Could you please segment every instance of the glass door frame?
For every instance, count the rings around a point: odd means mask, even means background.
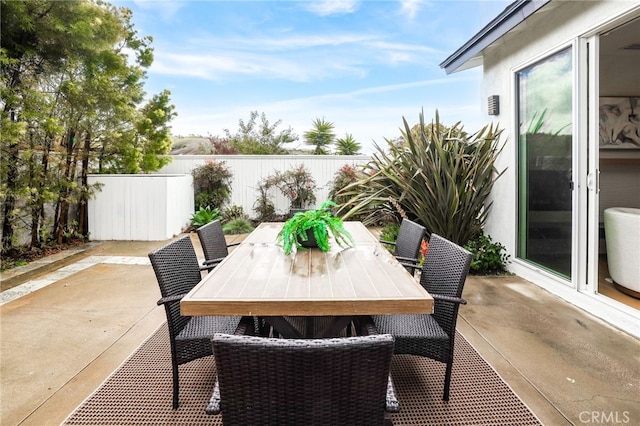
[[[578,120],[580,124],[576,130],[580,141],[586,141],[578,145],[578,152],[580,177],[578,210],[581,224],[580,229],[577,234],[578,244],[578,255],[576,263],[576,284],[579,291],[592,295],[598,292],[599,230],[599,136],[598,132],[599,112],[599,34],[594,34],[587,37],[581,37],[578,42],[578,65],[577,85],[578,89],[577,110]]]
[[[579,91],[578,80],[578,48],[576,39],[557,46],[527,61],[512,69],[512,81],[514,105],[513,113],[514,133],[518,141],[514,151],[517,170],[516,174],[518,181],[515,194],[516,231],[514,236],[515,258],[518,262],[522,262],[551,278],[556,282],[575,289],[577,285],[577,275],[580,270],[578,263],[578,251],[580,246],[578,239],[580,228],[578,199],[579,185],[578,152],[579,146],[578,131],[580,127],[577,112]],[[522,213],[519,206],[520,200],[519,188],[522,171],[520,145],[520,130],[518,105],[520,101],[519,82],[519,73],[567,49],[570,49],[572,71],[571,72],[572,85],[571,112],[572,121],[571,128],[572,133],[571,154],[571,179],[573,186],[571,193],[571,255],[570,277],[565,277],[560,274],[517,255],[519,248],[522,243],[520,239],[522,235],[520,222],[522,218]]]

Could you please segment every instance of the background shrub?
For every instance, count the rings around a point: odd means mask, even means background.
[[[483,233],[479,233],[468,242],[464,247],[474,255],[470,267],[470,273],[477,275],[489,275],[502,274],[506,272],[506,265],[509,260],[509,256],[506,252],[506,248],[501,244],[497,242],[493,242],[491,237]]]
[[[221,214],[222,222],[225,223],[229,222],[234,219],[248,219],[248,215],[244,211],[243,207],[238,205],[232,205],[221,210]]]
[[[392,242],[396,241],[398,236],[400,225],[399,223],[387,223],[382,229],[380,235],[380,239],[384,241]],[[391,252],[395,248],[391,245],[385,245]]]
[[[214,160],[208,160],[204,165],[197,167],[192,170],[195,204],[196,209],[208,206],[212,208],[220,208],[230,201],[231,193],[231,180],[233,175],[225,165],[224,161],[219,162]]]
[[[387,140],[387,152],[378,146],[370,162],[363,166],[363,178],[340,191],[337,195],[348,197],[349,202],[341,207],[339,212],[345,220],[356,214],[366,213],[363,220],[366,224],[373,223],[382,214],[400,210],[391,203],[397,202],[408,218],[414,220],[426,227],[428,233],[436,233],[460,245],[464,245],[481,230],[491,206],[487,199],[495,181],[503,174],[495,169],[494,163],[502,149],[499,145],[502,131],[489,125],[468,137],[459,122],[449,128],[441,124],[436,110],[435,123],[426,125],[421,112],[418,126],[411,128],[404,118],[403,142]]]
[[[290,200],[290,208],[296,208],[300,209],[310,207],[314,205],[316,201],[315,191],[316,189],[316,183],[311,173],[305,168],[304,163],[284,172],[277,171],[272,175],[264,179],[268,186],[274,186],[278,188],[284,196]]]
[[[223,230],[224,234],[231,234],[233,235],[250,233],[254,228],[249,220],[245,218],[240,217],[236,217],[223,225]]]
[[[254,203],[253,210],[257,214],[256,221],[259,222],[268,222],[277,221],[278,219],[275,206],[269,195],[270,183],[265,179],[264,179],[258,183],[258,197]]]
[[[330,199],[340,206],[348,202],[350,197],[344,195],[340,195],[339,192],[347,186],[356,182],[361,178],[359,170],[353,165],[345,164],[334,175],[333,181],[330,183],[331,187],[328,195]]]
[[[278,221],[283,220],[283,216],[277,214],[274,204],[269,194],[270,189],[274,187],[278,189],[290,202],[290,208],[298,209],[302,209],[310,207],[314,205],[316,201],[315,191],[316,189],[316,183],[310,172],[306,170],[304,163],[284,172],[277,171],[272,175],[267,176],[258,183],[258,197],[254,205],[253,209],[257,214],[257,221]]]
[[[198,209],[192,216],[191,219],[191,223],[194,228],[198,228],[220,218],[219,209],[211,209],[209,206]]]

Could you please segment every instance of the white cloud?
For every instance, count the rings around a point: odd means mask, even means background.
[[[182,54],[162,52],[156,52],[154,62],[149,70],[153,73],[176,76],[183,76],[199,78],[207,80],[233,80],[235,76],[247,76],[252,75],[262,80],[277,79],[296,82],[306,82],[324,79],[329,76],[346,75],[361,77],[366,74],[366,70],[347,61],[333,60],[322,60],[320,54],[313,59],[306,59],[295,56],[273,56],[257,53],[240,53],[221,51],[214,54]]]
[[[151,11],[158,16],[164,21],[169,21],[175,16],[184,5],[185,1],[150,0],[134,0],[134,2],[139,9],[147,11]],[[122,2],[126,4],[126,0]],[[116,3],[113,0],[112,3]]]
[[[286,34],[280,37],[274,37],[257,35],[253,35],[244,38],[236,37],[225,38],[222,40],[217,36],[200,36],[187,40],[188,45],[193,48],[204,49],[213,49],[232,46],[234,49],[263,51],[290,51],[308,49],[322,47],[332,47],[350,45],[354,45],[378,40],[379,36],[375,35],[342,33],[329,35],[323,34],[316,34],[296,35],[290,36]]]
[[[305,82],[347,76],[362,78],[368,74],[371,67],[377,64],[394,66],[400,64],[428,64],[435,55],[443,55],[438,50],[427,46],[413,44],[386,42],[373,35],[349,34],[328,35],[315,35],[275,38],[238,38],[225,41],[224,45],[217,39],[200,38],[189,40],[180,47],[170,46],[157,46],[154,53],[154,61],[150,72],[167,75],[186,76],[213,80],[222,79],[236,75],[253,75],[262,79],[280,79],[298,82]]]
[[[439,50],[435,49],[431,47],[419,44],[394,43],[388,42],[376,41],[368,44],[372,45],[371,46],[379,49],[386,50],[407,51],[424,53],[435,54],[442,54],[443,52]]]
[[[413,20],[419,11],[420,7],[423,2],[420,0],[400,0],[401,7],[400,14],[406,17],[411,20]]]
[[[322,1],[317,1],[305,2],[305,10],[309,11],[315,14],[322,16],[349,14],[357,11],[359,2],[355,0],[324,0]]]

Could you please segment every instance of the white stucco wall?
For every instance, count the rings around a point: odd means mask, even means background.
[[[503,128],[507,143],[497,164],[498,169],[509,168],[496,184],[492,193],[494,204],[486,225],[486,232],[506,246],[511,259],[515,259],[517,207],[517,132],[514,77],[516,72],[574,44],[574,59],[579,38],[610,30],[640,13],[640,1],[566,1],[554,0],[485,50],[483,57],[483,71],[482,106],[486,114],[488,95],[500,95],[500,116],[486,116],[486,120],[498,123]],[[631,307],[613,303],[605,297],[599,297],[597,289],[585,287],[584,271],[580,269],[570,284],[527,263],[515,261],[508,267],[515,273],[619,328],[640,337],[640,313]],[[640,93],[632,93],[638,82],[638,67],[627,70],[618,69],[604,78],[617,80],[613,85],[598,82],[600,89],[611,93],[600,92],[601,96],[620,95],[623,91],[625,96],[635,96]],[[635,165],[626,167],[635,170],[621,177],[619,173],[615,181],[602,173],[600,187],[607,196],[600,195],[600,208],[609,203],[615,203],[616,185],[629,189],[636,188],[640,178],[640,168]],[[583,188],[587,186],[587,172],[576,167],[576,184]],[[629,158],[640,158],[640,150],[614,154]],[[577,136],[577,130],[587,125],[574,121],[574,135],[579,143],[586,143]],[[586,101],[586,94],[577,92],[580,106]],[[611,72],[605,65],[599,69],[603,81],[602,73]],[[600,158],[611,157],[611,153],[600,151]],[[628,196],[623,202],[627,203],[634,192],[627,192]],[[581,212],[579,217],[586,218],[586,212]],[[613,166],[616,172],[622,171],[620,167]],[[621,88],[625,85],[631,88],[627,91]],[[578,62],[574,60],[574,67],[578,67]],[[601,165],[602,172],[606,172],[606,168]],[[586,259],[581,259],[581,263],[586,263]]]
[[[513,258],[515,250],[516,234],[516,194],[517,176],[516,159],[517,125],[515,121],[514,76],[515,72],[569,46],[579,37],[639,6],[637,2],[623,1],[553,1],[507,34],[499,41],[485,50],[483,58],[483,71],[482,106],[486,114],[488,95],[500,95],[500,116],[486,116],[486,120],[497,123],[505,130],[504,135],[507,140],[507,144],[497,164],[498,169],[508,168],[505,173],[496,184],[492,194],[494,205],[485,229],[494,239],[504,244]]]

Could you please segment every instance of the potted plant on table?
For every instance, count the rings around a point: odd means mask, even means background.
[[[353,240],[348,231],[344,228],[342,219],[333,215],[330,208],[338,205],[331,201],[326,201],[317,209],[296,213],[293,217],[286,221],[282,229],[278,234],[277,241],[282,243],[285,254],[290,254],[294,246],[298,249],[312,247],[317,247],[325,252],[329,250],[329,231],[332,234],[337,244],[342,247],[346,246],[353,245]]]

